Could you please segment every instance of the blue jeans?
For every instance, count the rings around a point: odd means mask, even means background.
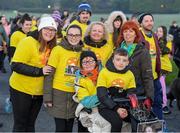
[[[153,111],[157,117],[161,120],[163,119],[162,106],[162,100],[163,102],[162,97],[163,99],[162,94],[162,89],[161,84],[159,79],[155,79],[157,80],[154,80],[154,100],[153,107]]]

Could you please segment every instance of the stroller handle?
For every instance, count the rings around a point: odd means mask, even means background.
[[[130,99],[128,98],[113,98],[113,101],[116,102],[130,102]],[[146,97],[144,96],[137,96],[138,101],[142,101],[146,99]]]

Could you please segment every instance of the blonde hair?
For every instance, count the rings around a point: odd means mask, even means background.
[[[93,26],[96,25],[101,25],[102,26],[104,31],[103,36],[103,38],[101,39],[108,41],[108,32],[106,26],[105,27],[104,23],[100,22],[92,22],[88,27],[85,33],[85,36],[83,37],[89,36]]]

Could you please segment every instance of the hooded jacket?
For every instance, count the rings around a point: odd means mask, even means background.
[[[114,29],[113,23],[114,21],[117,17],[118,16],[120,16],[122,19],[121,27],[127,20],[126,17],[124,13],[120,11],[116,11],[112,12],[109,16],[108,19],[105,23],[105,25],[107,28],[109,35],[109,37],[108,41],[112,48],[113,50],[114,48],[114,47],[116,44],[117,39],[120,32],[120,28],[118,29]]]
[[[143,44],[137,44],[135,49],[133,53],[130,58],[130,62],[131,66],[130,70],[132,71],[135,77],[136,83],[136,94],[140,96],[145,96],[150,98],[153,99],[154,91],[153,79],[151,63],[151,59],[150,55],[148,51]]]
[[[106,22],[105,23],[105,24],[107,27],[109,33],[113,33],[114,32],[113,23],[113,22],[117,16],[121,16],[121,17],[123,21],[123,23],[122,24],[127,21],[125,14],[121,11],[113,11],[109,16]]]

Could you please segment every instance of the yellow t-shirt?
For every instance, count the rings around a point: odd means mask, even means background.
[[[27,36],[26,34],[21,31],[17,31],[13,33],[10,39],[10,46],[15,47],[16,48],[19,42]]]
[[[146,41],[148,41],[150,45],[149,44],[150,49],[149,47],[149,51],[151,58],[152,66],[153,78],[156,79],[158,78],[158,75],[156,71],[156,55],[157,57],[156,48],[155,41],[153,37],[151,37],[151,38],[146,36],[144,32],[142,32],[144,36]]]
[[[103,86],[108,88],[111,87],[117,87],[121,88],[125,90],[127,89],[134,88],[136,87],[134,75],[133,74],[130,70],[123,74],[111,72],[106,68],[104,68],[100,71],[97,83],[97,87]]]
[[[168,41],[166,46],[170,49],[171,52],[172,50],[172,44],[173,46],[172,41]]]
[[[34,31],[38,29],[36,25],[32,26],[32,27],[30,31]]]
[[[37,25],[36,27],[37,21],[36,20],[32,20],[32,26],[30,31],[33,31],[37,30]]]
[[[172,63],[171,62],[168,54],[162,56],[162,54],[160,58],[161,60],[161,69],[169,72],[172,72]],[[172,43],[170,40],[168,43],[167,41],[167,46],[170,50],[171,52],[172,48]]]
[[[102,64],[104,67],[107,61],[111,55],[113,51],[112,46],[110,44],[106,43],[105,45],[99,48],[93,47],[86,44],[85,44],[83,49],[87,50],[86,49],[93,51],[96,55],[97,59],[102,62]]]
[[[79,80],[79,85],[78,83],[79,87],[78,92],[77,97],[78,95],[78,100],[80,101],[84,98],[88,96],[91,96],[96,94],[96,87],[92,81],[92,80],[87,77],[81,77]]]
[[[42,54],[44,53],[40,53],[39,50],[40,45],[38,41],[31,37],[28,37],[24,39],[19,43],[13,58],[12,62],[17,62],[40,68],[44,67],[45,65],[42,60]],[[34,95],[42,95],[43,93],[43,86],[44,76],[38,77],[34,77],[28,76],[14,72],[13,72],[10,78],[10,86],[19,91],[27,94]]]
[[[56,69],[53,81],[53,88],[64,91],[69,92],[74,92],[74,81],[75,77],[74,73],[75,71],[79,66],[78,59],[79,61],[80,52],[78,52],[67,50],[60,46],[55,46],[57,47],[54,47],[51,53],[48,61],[48,65],[52,66]]]
[[[111,49],[112,49],[116,48],[114,46],[113,39],[113,35],[114,34],[110,33],[108,35],[109,40],[108,38],[108,43],[111,47]]]

